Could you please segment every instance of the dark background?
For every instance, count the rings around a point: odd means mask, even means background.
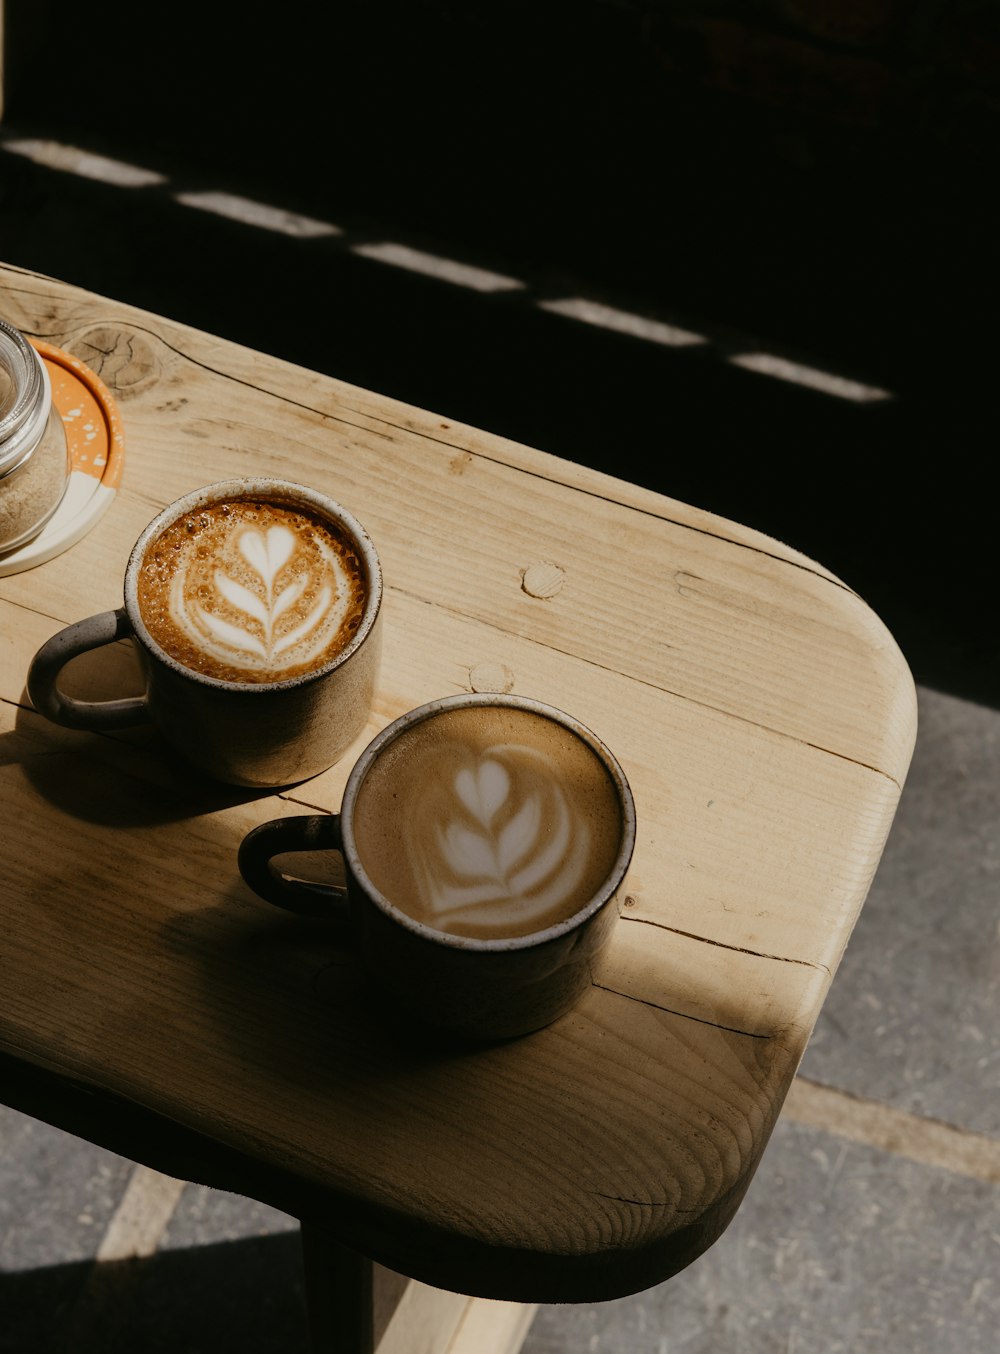
[[[860,592],[892,629],[919,683],[997,705],[994,315],[998,213],[993,205],[1000,112],[1000,12],[995,4],[810,0],[718,4],[595,0],[584,3],[293,5],[173,3],[147,18],[138,8],[99,12],[60,0],[8,0],[6,107],[0,135],[48,137],[164,172],[166,186],[126,190],[46,169],[0,149],[0,256],[611,473],[755,526],[814,556]],[[527,292],[488,296],[361,259],[348,245],[364,239],[397,240],[527,281]],[[582,294],[707,334],[704,349],[673,350],[544,313],[535,301]],[[300,241],[180,206],[174,191],[218,188],[339,224],[344,237]],[[863,406],[734,368],[724,356],[756,346],[893,392],[893,399]]]

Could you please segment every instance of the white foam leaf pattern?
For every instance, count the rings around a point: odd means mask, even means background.
[[[248,589],[218,569],[214,576],[214,583],[220,594],[232,605],[258,620],[266,627],[268,620],[268,609],[264,601]]]
[[[320,594],[312,611],[301,624],[278,640],[273,646],[273,651],[276,656],[282,653],[296,644],[311,630],[316,627],[328,612],[332,596],[332,590],[328,587],[324,587]]]
[[[204,626],[220,640],[236,649],[242,649],[256,654],[263,659],[268,658],[268,650],[259,638],[249,632],[205,611],[203,607],[197,607],[197,611]]]
[[[454,873],[460,875],[480,875],[486,873],[494,875],[499,871],[492,839],[488,835],[457,822],[450,822],[443,831],[440,839],[442,852]]]
[[[287,527],[275,525],[268,528],[266,534],[251,528],[241,533],[239,540],[239,550],[249,564],[262,578],[270,590],[279,571],[289,560],[294,549],[295,541],[293,533]]]
[[[537,796],[532,796],[520,808],[511,821],[503,827],[497,840],[497,852],[498,864],[505,876],[510,877],[524,858],[531,853],[538,840],[542,813],[541,806]]]
[[[466,768],[459,772],[455,781],[455,790],[468,811],[485,826],[489,826],[497,810],[504,802],[509,794],[510,780],[507,770],[497,760],[491,759],[482,763],[475,771]]]
[[[585,865],[589,830],[585,822],[571,812],[562,789],[553,777],[545,777],[545,808],[538,792],[520,784],[526,793],[522,804],[509,804],[516,782],[496,755],[489,755],[474,768],[465,766],[453,778],[455,816],[436,827],[436,862],[425,861],[423,892],[433,914],[444,924],[495,925],[509,921],[513,907],[519,920],[530,924],[570,898],[581,880]],[[494,829],[494,824],[501,810],[511,810]],[[517,749],[530,759],[537,756],[533,749]]]
[[[562,864],[564,868],[563,881],[567,879],[566,867],[569,863],[569,848],[572,828],[566,803],[560,798],[557,807],[558,816],[555,828],[551,833],[543,850],[534,854],[522,869],[512,876],[511,885],[516,892],[527,893],[538,887],[552,873],[559,869]]]
[[[306,586],[306,579],[298,579],[286,587],[277,597],[271,610],[271,618],[272,624],[292,605],[298,600]]]
[[[260,587],[249,587],[222,568],[215,569],[212,580],[217,597],[231,608],[228,616],[185,596],[185,579],[179,570],[171,584],[171,612],[180,627],[190,634],[193,643],[214,653],[222,661],[246,668],[274,663],[280,656],[296,651],[309,655],[319,652],[340,624],[349,600],[349,589],[334,586],[342,577],[334,551],[322,542],[314,542],[320,561],[310,567],[309,577],[300,573],[276,594],[277,577],[296,551],[296,535],[290,528],[278,525],[263,531],[251,526],[239,532],[235,544],[238,553],[259,579]],[[277,623],[301,601],[311,583],[317,591],[307,616],[292,616],[290,629],[280,632]],[[240,624],[233,613],[243,613],[248,623]],[[234,559],[233,565],[238,571],[242,566]]]

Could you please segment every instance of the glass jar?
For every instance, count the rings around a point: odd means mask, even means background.
[[[42,358],[18,330],[0,318],[0,555],[14,549],[38,534],[58,508],[68,483],[70,472],[69,449],[61,416],[53,405],[49,375]]]

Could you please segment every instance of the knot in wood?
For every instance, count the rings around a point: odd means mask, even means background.
[[[144,387],[159,374],[159,363],[153,347],[143,335],[105,326],[95,326],[78,336],[73,343],[73,354],[93,370],[117,397],[126,399]]]

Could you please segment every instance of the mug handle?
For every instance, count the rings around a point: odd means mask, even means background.
[[[112,729],[147,722],[151,719],[147,695],[104,701],[84,701],[68,696],[58,687],[58,678],[64,666],[73,658],[86,652],[131,636],[132,630],[125,608],[94,615],[69,625],[52,636],[36,653],[30,665],[26,683],[28,694],[35,709],[53,722],[67,727],[93,730]]]
[[[238,867],[244,880],[254,892],[267,901],[298,914],[333,920],[346,933],[349,918],[346,887],[288,878],[275,867],[272,858],[278,854],[324,850],[343,851],[339,815],[317,814],[275,819],[255,827],[241,841],[238,851]]]

